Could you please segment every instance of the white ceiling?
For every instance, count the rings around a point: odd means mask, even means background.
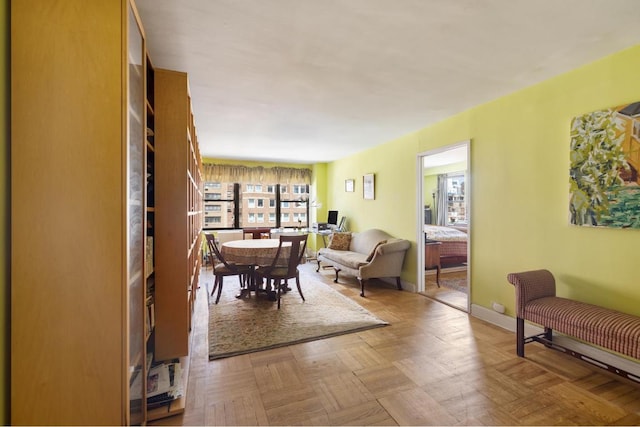
[[[640,2],[636,0],[136,0],[154,66],[188,72],[199,143],[204,157],[311,163],[334,160],[405,135],[462,111],[578,67],[640,42]]]

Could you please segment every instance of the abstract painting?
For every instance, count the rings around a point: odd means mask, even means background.
[[[640,229],[640,177],[638,173],[640,166],[640,101],[608,109],[591,112],[574,118],[571,125],[570,174],[570,194],[569,215],[571,224],[581,226]]]

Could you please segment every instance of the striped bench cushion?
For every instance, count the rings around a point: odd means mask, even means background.
[[[544,297],[529,301],[524,308],[523,318],[554,330],[634,358],[640,360],[640,317],[585,303],[559,297]]]

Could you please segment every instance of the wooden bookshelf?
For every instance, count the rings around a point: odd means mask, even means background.
[[[156,361],[180,358],[183,363],[185,386],[188,373],[188,360],[190,341],[191,319],[198,282],[200,267],[199,251],[203,217],[201,160],[191,106],[187,74],[175,71],[155,69],[155,141],[154,152],[156,169],[155,184],[155,257],[156,261],[155,276],[156,326],[154,334],[154,353]],[[172,415],[184,409],[183,400],[179,399],[165,408],[157,408],[150,411],[149,418],[153,419],[161,414]]]
[[[54,425],[145,424],[145,274],[144,270],[145,200],[144,160],[145,143],[145,45],[144,32],[132,0],[93,2],[66,0],[63,7],[52,7],[49,0],[23,0],[11,3],[11,128],[12,132],[11,205],[11,424]],[[44,245],[44,254],[34,262],[34,245]]]

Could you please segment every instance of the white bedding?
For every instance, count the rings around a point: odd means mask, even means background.
[[[430,225],[424,225],[424,231],[428,239],[440,241],[467,241],[467,234],[457,229],[451,227]]]

